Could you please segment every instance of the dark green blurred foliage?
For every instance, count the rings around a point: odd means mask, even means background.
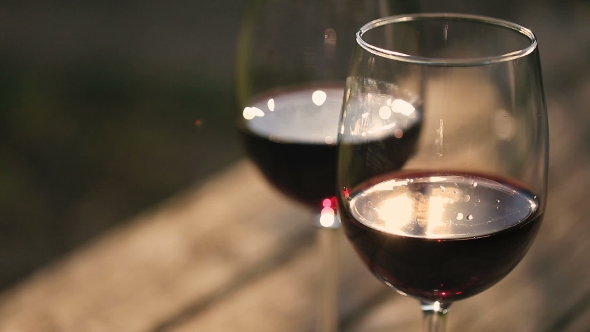
[[[197,72],[148,71],[127,60],[106,56],[85,58],[56,65],[37,65],[2,54],[0,61],[0,248],[0,286],[4,286],[98,234],[199,181],[240,155],[234,137],[231,88],[207,81]]]

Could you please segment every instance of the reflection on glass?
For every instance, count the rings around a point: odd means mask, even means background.
[[[333,201],[330,199],[324,199],[323,203],[323,208],[321,211],[320,218],[320,222],[321,226],[328,228],[333,227],[336,222],[337,222],[334,208],[333,207]]]
[[[326,100],[327,96],[326,92],[325,92],[321,90],[315,90],[312,95],[312,99],[313,103],[317,106],[322,106]]]
[[[521,220],[525,220],[536,212],[538,204],[535,198],[523,195],[512,189],[507,189],[499,183],[482,178],[474,181],[472,177],[464,176],[436,177],[414,178],[411,182],[405,179],[384,181],[352,199],[350,205],[356,208],[351,211],[359,221],[372,228],[403,236],[449,238],[455,237],[459,234],[465,236],[482,236],[515,225]],[[380,202],[373,211],[374,202]],[[470,198],[479,197],[475,201]]]
[[[255,118],[256,117],[262,117],[265,115],[263,111],[260,109],[256,107],[245,107],[243,111],[243,115],[244,119],[249,120],[251,120]]]
[[[262,137],[272,137],[274,141],[332,145],[337,135],[338,121],[333,120],[339,116],[343,93],[341,86],[328,86],[322,89],[305,88],[289,90],[279,90],[270,92],[272,99],[265,95],[257,98],[243,110],[243,118],[248,121],[244,124],[247,130]]]
[[[415,110],[414,106],[411,104],[401,99],[395,99],[392,103],[391,107],[394,113],[401,113],[406,116],[412,117],[412,115]]]

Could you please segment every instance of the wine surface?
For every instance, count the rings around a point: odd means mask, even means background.
[[[430,301],[455,301],[474,295],[488,288],[503,278],[518,264],[530,246],[540,226],[542,215],[539,211],[539,200],[530,192],[500,180],[493,180],[469,174],[420,174],[412,177],[396,178],[377,178],[359,186],[340,202],[342,222],[350,241],[365,263],[376,276],[402,293]]]
[[[311,89],[277,91],[257,99],[243,111],[243,120],[239,130],[248,156],[258,167],[269,182],[288,196],[318,211],[322,208],[322,200],[335,196],[336,184],[336,144],[343,93],[343,87],[330,86]]]

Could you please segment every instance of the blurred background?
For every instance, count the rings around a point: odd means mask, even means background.
[[[233,128],[233,65],[243,0],[191,1],[31,1],[0,1],[0,289],[5,289],[44,266],[136,215],[203,181],[244,156]],[[546,0],[449,1],[421,0],[422,10],[474,13],[512,20],[532,29],[539,39],[550,119],[577,135],[574,144],[556,145],[568,158],[551,163],[577,163],[590,157],[588,142],[590,87],[590,2],[583,0],[550,1]],[[559,182],[560,174],[551,173],[551,183]]]

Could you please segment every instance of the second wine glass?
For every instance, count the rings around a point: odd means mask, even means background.
[[[340,223],[336,215],[335,197],[338,124],[343,97],[344,86],[354,45],[354,33],[366,22],[375,18],[418,10],[418,0],[332,0],[274,1],[250,0],[245,3],[245,10],[238,48],[237,69],[238,128],[248,156],[262,172],[265,178],[277,189],[317,214],[315,222],[319,231],[322,264],[320,294],[318,305],[318,331],[335,331],[337,326],[337,229]]]

